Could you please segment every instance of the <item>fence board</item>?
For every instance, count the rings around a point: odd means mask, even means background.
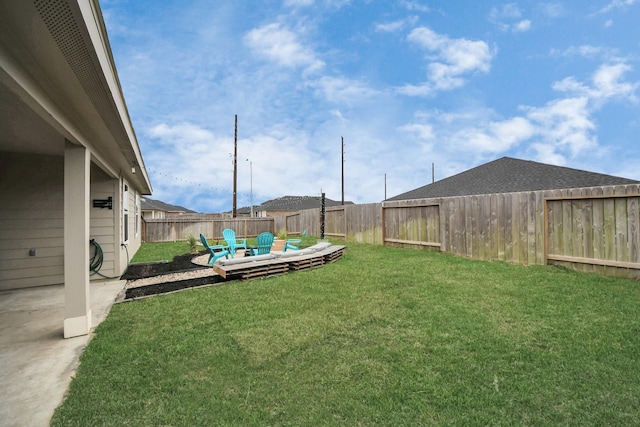
[[[504,194],[504,200],[505,220],[503,228],[504,228],[505,248],[504,260],[509,262],[513,262],[513,229],[512,200],[512,193]]]

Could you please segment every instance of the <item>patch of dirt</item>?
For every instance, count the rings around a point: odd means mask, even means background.
[[[165,274],[208,268],[203,266],[194,264],[191,261],[193,258],[207,253],[206,251],[202,251],[194,254],[187,254],[174,257],[173,261],[165,262],[161,262],[134,264],[129,265],[126,271],[121,277],[122,280],[136,280]]]
[[[154,284],[127,289],[126,292],[125,299],[131,299],[140,298],[145,296],[161,294],[175,291],[183,289],[196,287],[223,282],[227,280],[218,275],[213,275],[211,276],[182,280]]]
[[[184,289],[219,283],[227,280],[216,274],[209,274],[211,268],[192,263],[193,259],[202,255],[206,255],[208,251],[201,251],[197,253],[176,256],[172,261],[166,262],[131,264],[120,278],[128,281],[124,298],[126,300],[161,294]]]

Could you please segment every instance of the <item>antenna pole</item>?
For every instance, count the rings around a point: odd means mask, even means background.
[[[235,117],[234,136],[234,148],[233,167],[234,165],[233,174],[233,194],[232,213],[232,217],[235,218],[237,217],[237,131],[238,117],[236,113]]]
[[[342,204],[344,207],[344,201],[345,203],[344,196],[344,152],[344,139],[345,138],[341,137],[342,143]]]

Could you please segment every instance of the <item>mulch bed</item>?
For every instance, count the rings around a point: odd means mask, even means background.
[[[188,254],[176,256],[172,261],[166,262],[159,262],[135,264],[129,265],[126,271],[121,277],[122,280],[135,280],[166,274],[193,270],[207,268],[199,265],[194,264],[190,261],[195,257],[207,253],[203,251],[197,254]]]
[[[198,287],[206,285],[214,284],[226,281],[227,280],[217,275],[204,277],[156,284],[155,284],[127,289],[126,292],[125,299],[132,299],[172,292],[179,290]]]
[[[189,254],[177,256],[171,261],[167,262],[161,262],[134,264],[130,265],[121,277],[122,280],[137,280],[166,274],[186,272],[202,269],[211,268],[191,263],[192,258],[208,253],[206,251],[202,251],[197,254]],[[125,299],[141,298],[141,297],[166,293],[188,288],[192,288],[226,281],[227,280],[217,275],[147,285],[127,289]]]

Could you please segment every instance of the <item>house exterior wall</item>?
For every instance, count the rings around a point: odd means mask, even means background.
[[[101,170],[93,165],[91,175],[91,194],[90,198],[92,202],[90,209],[90,237],[99,245],[103,252],[104,258],[102,266],[98,271],[102,274],[108,276],[114,276],[118,274],[118,267],[119,261],[116,260],[116,253],[119,253],[120,240],[119,235],[120,225],[117,199],[118,195],[119,180],[109,177]],[[93,200],[104,200],[110,197],[114,201],[112,209],[93,207]],[[102,277],[98,274],[92,274],[91,279],[98,279]],[[91,248],[92,254],[93,256],[93,248]]]
[[[64,158],[56,156],[21,154],[2,152],[0,156],[0,232],[0,290],[62,283],[64,275]],[[30,249],[35,249],[35,256],[29,256]]]
[[[64,282],[64,158],[59,156],[1,152],[0,157],[0,253],[0,290],[59,284]],[[138,192],[130,187],[128,193],[130,213],[128,217],[130,234],[127,247],[122,246],[123,239],[121,191],[122,179],[112,178],[95,165],[91,166],[91,179],[90,200],[113,198],[113,209],[90,207],[90,237],[99,244],[103,252],[103,263],[98,274],[91,275],[92,280],[104,279],[101,275],[112,277],[121,275],[126,269],[130,256],[134,255],[141,245],[140,212],[140,197]],[[35,249],[35,256],[29,256],[30,249]]]

